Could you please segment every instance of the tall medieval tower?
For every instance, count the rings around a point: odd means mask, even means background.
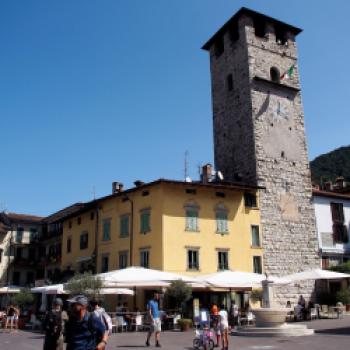
[[[202,47],[210,53],[214,128],[215,160],[216,168],[222,172],[227,181],[241,181],[265,187],[260,194],[261,221],[263,226],[264,270],[267,274],[282,275],[312,268],[319,267],[318,247],[312,199],[312,191],[304,125],[304,115],[301,97],[295,37],[300,33],[300,29],[248,9],[242,8]]]

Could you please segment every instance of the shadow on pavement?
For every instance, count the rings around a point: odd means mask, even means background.
[[[350,327],[346,327],[342,328],[338,328],[326,329],[315,330],[315,333],[320,334],[326,334],[343,335],[350,335]]]

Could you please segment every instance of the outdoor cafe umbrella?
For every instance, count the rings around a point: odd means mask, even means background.
[[[103,282],[108,283],[109,286],[122,287],[165,287],[169,285],[172,281],[181,280],[189,283],[195,281],[195,279],[184,276],[178,274],[140,267],[128,267],[128,268],[102,273],[97,275]]]
[[[31,288],[31,292],[36,293],[41,293],[50,295],[61,294],[69,294],[69,291],[65,288],[64,284],[56,284],[54,285],[50,285],[39,287]],[[104,287],[100,289],[100,294],[105,295],[109,295],[107,294],[114,295],[132,295],[134,294],[133,290],[125,288],[110,288]]]
[[[13,286],[9,285],[11,286],[5,286],[0,288],[0,294],[13,294],[20,293],[21,289],[22,288],[17,286]]]
[[[283,278],[293,281],[314,280],[332,280],[339,279],[350,278],[350,274],[340,273],[332,271],[327,270],[323,270],[318,268],[316,269],[308,270],[300,272],[285,276]]]
[[[197,277],[197,281],[201,283],[207,284],[209,286],[220,288],[252,288],[256,287],[258,288],[262,286],[261,282],[267,279],[271,281],[275,284],[285,284],[291,282],[286,278],[282,278],[270,276],[269,277],[265,276],[267,275],[248,272],[226,270],[218,272],[212,274],[200,276]]]

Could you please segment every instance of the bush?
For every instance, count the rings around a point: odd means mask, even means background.
[[[11,297],[11,303],[15,304],[13,305],[17,305],[21,308],[32,305],[34,301],[34,297],[30,290],[31,289],[22,289],[20,292]]]
[[[343,289],[336,293],[336,300],[337,302],[341,302],[344,305],[349,305],[350,303],[350,291],[347,289]]]
[[[334,266],[330,267],[330,270],[337,272],[344,273],[349,273],[350,275],[350,261],[347,261],[347,262]]]
[[[256,289],[252,290],[252,291],[250,295],[250,299],[254,302],[258,302],[263,300],[263,293],[262,289]]]

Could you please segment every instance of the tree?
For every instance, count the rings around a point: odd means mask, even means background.
[[[34,300],[34,297],[30,290],[30,289],[23,288],[19,293],[18,293],[11,297],[11,303],[15,304],[13,305],[17,305],[21,308],[23,308],[32,304],[33,304]]]
[[[102,280],[98,277],[94,276],[91,272],[86,272],[82,274],[77,273],[67,282],[66,287],[70,294],[78,295],[79,294],[83,294],[91,298],[100,298],[100,293],[103,286]]]
[[[330,267],[330,270],[337,272],[343,273],[347,273],[350,274],[350,261],[347,261],[347,262],[334,266]]]
[[[172,282],[171,282],[170,286],[167,288],[166,293],[167,295],[175,300],[176,306],[177,308],[181,308],[183,303],[187,302],[191,297],[192,295],[192,287],[181,280],[177,280]]]

